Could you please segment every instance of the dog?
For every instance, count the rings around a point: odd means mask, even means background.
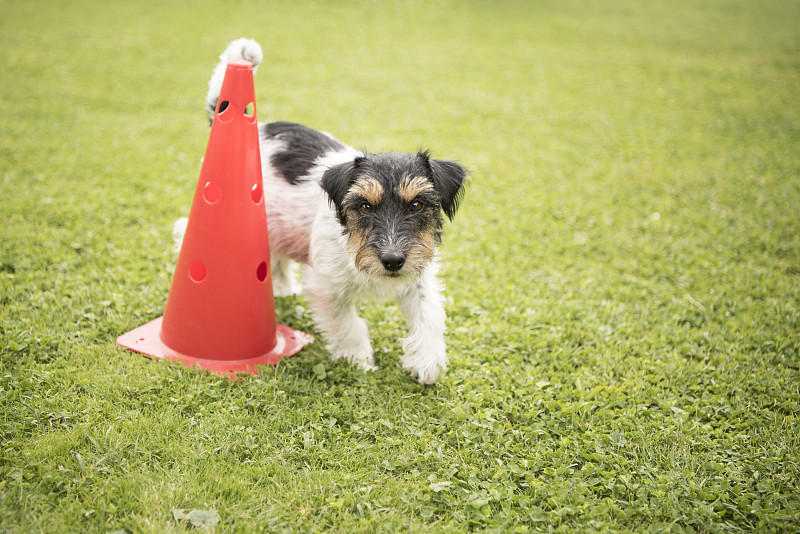
[[[438,249],[445,215],[451,221],[462,199],[468,171],[456,162],[433,159],[428,151],[370,153],[353,149],[328,134],[290,121],[258,124],[274,295],[285,296],[299,292],[293,266],[303,265],[303,289],[316,325],[323,335],[332,359],[344,359],[366,372],[376,368],[367,326],[355,307],[366,298],[395,298],[408,324],[408,335],[402,341],[402,366],[422,384],[433,384],[449,364],[444,339],[446,319],[438,276]],[[227,64],[234,60],[248,60],[256,70],[263,59],[262,47],[255,41],[243,38],[228,44],[212,74],[206,101],[209,118],[213,121]],[[175,223],[174,236],[179,248],[186,225],[186,218]]]

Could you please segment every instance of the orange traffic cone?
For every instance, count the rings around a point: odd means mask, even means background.
[[[163,316],[119,337],[117,344],[149,356],[179,360],[188,366],[196,366],[220,374],[244,373],[257,374],[256,365],[275,364],[283,357],[292,355],[314,339],[309,335],[277,323],[275,314],[268,241],[268,231],[263,191],[252,65],[244,60],[228,63],[184,238]]]

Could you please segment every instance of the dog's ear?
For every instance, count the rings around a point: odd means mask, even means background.
[[[436,190],[440,195],[442,208],[447,217],[452,220],[464,194],[464,187],[466,178],[468,173],[466,169],[455,162],[449,161],[430,159],[428,151],[418,153],[418,157],[424,159],[431,172],[431,179]]]
[[[357,166],[361,157],[357,157],[354,161],[336,165],[325,171],[321,179],[321,186],[326,193],[332,206],[335,208],[337,216],[341,224],[344,225],[346,220],[343,204],[345,197],[355,181]]]

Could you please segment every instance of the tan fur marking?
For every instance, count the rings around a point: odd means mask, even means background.
[[[366,235],[361,227],[348,220],[347,227],[349,232],[349,236],[347,244],[347,249],[349,253],[354,255],[354,264],[357,270],[369,274],[376,274],[382,267],[380,261],[373,246],[367,246],[367,239]]]
[[[435,238],[432,232],[422,232],[416,236],[415,243],[408,251],[406,259],[406,268],[410,270],[421,271],[434,257]]]
[[[356,254],[366,243],[366,236],[362,228],[348,219],[347,226],[349,235],[347,243],[347,250],[352,254]]]
[[[366,274],[374,275],[381,271],[383,268],[379,258],[375,254],[375,252],[368,247],[357,254],[354,261],[355,266],[357,270]]]
[[[409,203],[413,201],[418,196],[423,192],[428,190],[433,189],[433,185],[427,178],[418,176],[415,177],[409,176],[403,179],[396,189],[399,196],[404,200]]]
[[[383,186],[376,180],[371,178],[361,178],[351,187],[350,194],[357,194],[363,197],[371,205],[376,206],[380,204],[383,198],[384,192]]]

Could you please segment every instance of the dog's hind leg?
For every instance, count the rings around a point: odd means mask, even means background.
[[[271,263],[273,288],[274,296],[283,297],[297,294],[301,291],[301,287],[298,281],[295,272],[296,264],[290,259],[275,253],[271,253]]]
[[[188,218],[181,218],[176,220],[173,227],[173,235],[174,251],[179,252],[181,248],[183,239],[185,234],[188,222]]]

